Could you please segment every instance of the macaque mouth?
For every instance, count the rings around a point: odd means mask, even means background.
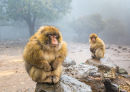
[[[56,47],[60,44],[51,44],[52,47]]]

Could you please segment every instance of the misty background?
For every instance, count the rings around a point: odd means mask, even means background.
[[[69,11],[63,18],[59,19],[56,21],[48,21],[38,20],[35,25],[35,33],[39,28],[41,26],[48,25],[52,25],[58,27],[61,32],[65,41],[70,42],[88,43],[89,37],[89,36],[91,33],[95,33],[107,44],[115,44],[126,45],[130,45],[129,34],[130,36],[130,0],[72,0],[70,4],[70,8],[71,7]],[[28,27],[25,21],[18,20],[16,21],[13,20],[7,21],[3,19],[0,19],[0,40],[22,40],[30,38],[30,33],[29,35]]]

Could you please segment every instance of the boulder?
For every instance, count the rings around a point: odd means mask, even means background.
[[[47,92],[45,91],[50,92],[92,92],[91,88],[88,84],[87,86],[86,84],[81,82],[74,78],[70,77],[66,75],[62,75],[60,81],[58,83],[54,84],[49,84],[43,83],[45,84],[41,83],[37,83],[36,86],[35,92]]]
[[[86,64],[87,63],[82,63],[84,64],[74,65],[69,67],[65,67],[63,71],[63,74],[66,75],[70,76],[79,80],[80,81],[85,83],[86,84],[91,86],[93,92],[105,92],[105,87],[103,82],[104,80],[104,76],[103,78],[102,74],[97,72],[98,70],[98,68],[94,66]]]
[[[105,79],[105,80],[104,84],[106,88],[106,92],[119,92],[119,88],[118,85],[112,83],[110,79]]]
[[[117,73],[120,74],[124,74],[128,75],[128,73],[125,69],[121,68],[119,69],[118,69]]]
[[[118,68],[119,67],[115,65],[115,64],[111,59],[107,58],[103,58],[99,60],[95,59],[91,59],[93,58],[89,59],[85,62],[88,64],[98,67],[98,72],[100,72],[105,76],[103,77],[112,79],[116,78],[116,73]]]
[[[76,62],[72,59],[68,57],[67,56],[62,65],[65,67],[68,67],[72,65],[76,65]]]

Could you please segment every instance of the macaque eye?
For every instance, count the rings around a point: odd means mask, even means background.
[[[54,36],[51,34],[49,34],[49,36]]]
[[[90,37],[91,40],[93,37]]]
[[[55,37],[58,39],[59,37],[60,36]]]
[[[49,37],[54,36],[52,34],[48,34],[45,36]]]

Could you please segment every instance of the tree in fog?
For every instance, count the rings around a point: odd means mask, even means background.
[[[78,35],[79,37],[78,41],[79,40],[81,42],[87,42],[89,38],[89,35],[92,33],[96,33],[96,34],[103,30],[104,30],[104,23],[102,19],[102,16],[98,14],[94,14],[89,16],[84,16],[80,17],[72,22],[72,27]]]
[[[28,28],[29,26],[30,35],[33,35],[35,31],[34,32],[35,28],[35,24],[37,20],[42,20],[43,22],[47,22],[54,21],[58,19],[63,17],[65,14],[69,12],[70,8],[70,4],[71,0],[5,0],[5,3],[4,1],[5,6],[3,7],[5,7],[8,18],[13,19],[15,21],[19,20],[23,20],[27,22]]]

